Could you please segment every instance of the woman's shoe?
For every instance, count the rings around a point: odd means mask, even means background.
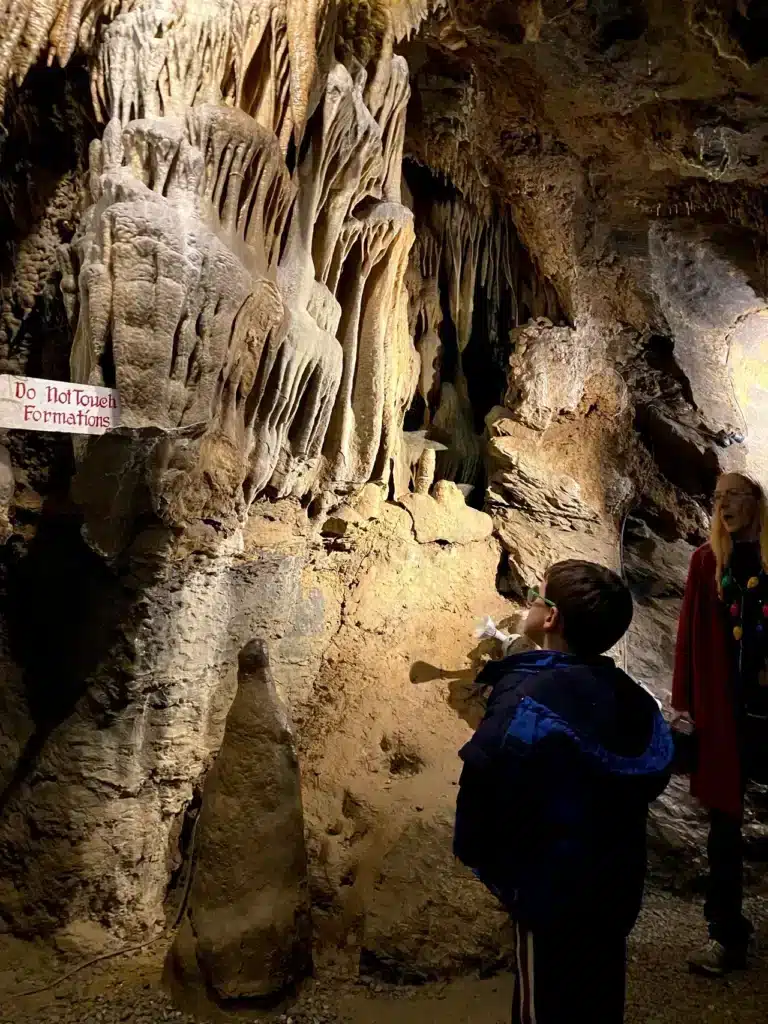
[[[723,976],[731,971],[745,969],[747,965],[747,951],[745,947],[727,947],[716,940],[710,939],[704,947],[691,955],[688,959],[689,970],[693,973],[711,977]]]

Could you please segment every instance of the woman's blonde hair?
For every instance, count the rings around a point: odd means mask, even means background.
[[[710,543],[716,559],[716,580],[718,592],[722,597],[722,578],[725,569],[729,566],[733,549],[733,541],[722,521],[719,510],[715,508],[711,522]],[[768,573],[768,499],[762,486],[754,480],[742,473],[722,474],[735,476],[742,480],[751,490],[758,504],[759,533],[759,541],[762,567]]]

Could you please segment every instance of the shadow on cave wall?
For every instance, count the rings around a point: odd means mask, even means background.
[[[0,606],[7,625],[10,654],[19,666],[33,732],[0,800],[0,813],[29,772],[52,729],[70,714],[87,688],[89,678],[116,643],[116,629],[133,599],[114,574],[87,546],[81,537],[81,517],[67,496],[75,467],[70,435],[12,431],[5,438],[17,479],[14,535],[0,553]],[[64,69],[39,62],[20,85],[8,89],[0,138],[0,371],[65,381],[70,379],[69,360],[72,337],[59,286],[58,246],[72,240],[80,210],[79,198],[86,174],[89,142],[96,136],[86,61],[76,58]]]
[[[2,611],[8,628],[10,655],[21,668],[25,700],[34,728],[5,791],[0,794],[0,814],[27,777],[52,730],[70,715],[87,690],[93,673],[109,658],[112,663],[110,704],[101,708],[102,719],[116,713],[125,702],[120,695],[119,649],[126,644],[125,626],[136,595],[126,588],[119,576],[88,548],[81,536],[82,519],[74,508],[64,509],[59,502],[51,500],[44,506],[34,538],[27,545],[11,540],[4,550]]]

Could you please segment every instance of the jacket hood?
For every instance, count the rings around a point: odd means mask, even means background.
[[[514,743],[531,748],[546,739],[557,736],[569,739],[592,770],[654,789],[657,783],[659,793],[666,783],[674,752],[672,734],[653,696],[605,657],[584,661],[572,655],[543,651],[534,651],[512,656],[496,664],[505,671],[497,678],[491,700],[503,699],[512,689],[519,697],[517,711],[507,730],[503,744]]]
[[[532,748],[544,739],[558,735],[569,738],[577,748],[582,757],[592,764],[593,769],[616,776],[639,780],[664,775],[670,768],[674,753],[673,739],[670,730],[661,713],[654,714],[649,741],[645,749],[638,756],[627,756],[611,751],[590,737],[576,731],[568,722],[545,706],[529,697],[524,697],[518,706],[517,713],[505,735],[504,744],[516,742]]]

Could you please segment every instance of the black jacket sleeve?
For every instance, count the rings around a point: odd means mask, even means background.
[[[454,838],[454,853],[464,864],[473,869],[490,888],[494,888],[493,880],[503,876],[503,864],[509,852],[510,831],[523,826],[526,760],[514,750],[503,746],[507,726],[515,710],[507,706],[496,711],[492,708],[471,740],[460,751],[463,767],[459,785]]]

